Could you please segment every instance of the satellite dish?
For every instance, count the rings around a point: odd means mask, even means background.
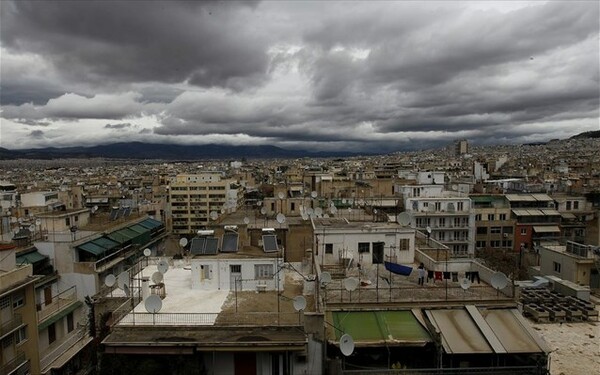
[[[125,294],[126,297],[129,297],[130,295],[130,290],[128,285],[126,284],[124,285],[123,286],[123,290]]]
[[[497,272],[492,275],[490,280],[492,287],[498,290],[505,288],[508,284],[508,280],[507,276],[503,273],[501,272]]]
[[[262,207],[260,211],[261,214],[265,215],[266,213],[267,212],[265,207]]]
[[[152,294],[145,299],[144,303],[145,307],[148,312],[153,314],[157,313],[161,310],[162,306],[162,302],[161,298],[157,295],[156,294]]]
[[[119,274],[117,278],[117,285],[119,289],[125,290],[125,286],[127,286],[129,282],[129,273],[126,271],[124,271]]]
[[[432,233],[432,230],[430,226],[427,226],[426,229],[427,233],[430,234]]]
[[[218,213],[215,211],[211,211],[209,215],[210,219],[212,220],[216,220],[218,217]]]
[[[309,214],[303,213],[301,216],[303,220],[308,220],[309,216],[307,215]]]
[[[319,216],[323,214],[323,212],[322,208],[318,207],[314,209],[314,211],[315,215]]]
[[[306,298],[304,296],[300,295],[293,298],[293,306],[296,311],[300,311],[305,309],[307,304]]]
[[[159,272],[163,274],[166,273],[169,267],[168,262],[164,260],[160,260],[158,263],[157,268]]]
[[[34,226],[33,224],[28,227],[28,228],[31,232],[35,231],[35,224]]]
[[[348,209],[348,213],[351,213],[352,212],[352,208],[350,206]]]
[[[334,206],[333,205],[330,209],[330,213],[335,215],[337,212],[337,208]]]
[[[344,356],[349,356],[353,353],[355,345],[353,340],[351,336],[347,334],[345,334],[340,337],[339,346],[340,344],[340,350]]]
[[[317,198],[318,194],[316,191],[312,191],[311,193],[311,197],[314,199],[315,198]]]
[[[329,204],[330,207],[335,207],[335,205],[334,201],[330,201]]]
[[[38,219],[35,221],[35,225],[40,226],[41,225],[41,221],[42,220]]]
[[[112,287],[115,283],[116,281],[116,277],[112,274],[110,274],[106,276],[104,282],[107,287]]]
[[[377,214],[378,212],[377,208],[376,210],[375,208],[373,211],[374,214]]]
[[[313,215],[315,213],[314,209],[309,207],[307,210],[307,214],[309,215]]]
[[[567,179],[566,185],[568,186],[572,186],[572,181],[568,180]]]
[[[321,216],[324,218],[329,218],[330,217],[329,214],[325,214]]]
[[[250,223],[250,219],[248,217],[244,217],[244,218],[243,220],[244,224],[248,225]]]
[[[465,290],[469,289],[471,285],[471,281],[467,278],[462,278],[460,282],[460,285],[463,290]]]
[[[221,210],[221,214],[224,214],[226,212],[225,208],[222,208]],[[213,219],[214,220],[217,218]]]
[[[285,195],[283,192],[279,192],[278,194],[278,198],[280,199],[284,199]]]
[[[346,199],[342,199],[342,204],[346,204],[347,202],[347,200]]]
[[[430,212],[435,212],[436,210],[435,206],[431,205],[430,206],[429,204],[428,209]]]
[[[404,211],[397,216],[397,220],[400,225],[404,226],[408,226],[410,223],[410,215]]]
[[[152,282],[155,284],[160,284],[164,279],[164,277],[162,273],[160,272],[154,272],[151,277]]]
[[[179,245],[182,247],[186,247],[188,243],[188,242],[187,238],[183,237],[179,240]]]
[[[358,288],[359,281],[357,278],[353,277],[350,277],[343,280],[343,285],[346,290],[351,292],[352,291],[356,290],[357,286]]]
[[[263,202],[262,201],[258,201],[257,204],[258,206],[262,206]]]
[[[151,255],[151,250],[148,248],[146,248],[146,250],[145,248],[143,252],[144,256],[146,256],[147,257]]]
[[[320,280],[322,284],[327,284],[331,282],[332,278],[330,273],[328,272],[323,272],[322,271]]]
[[[279,224],[283,224],[286,220],[286,218],[284,214],[281,213],[277,214],[277,215],[276,219]]]

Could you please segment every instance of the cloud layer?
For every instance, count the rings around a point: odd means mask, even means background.
[[[18,1],[1,3],[1,60],[2,147],[29,147],[105,143],[118,134],[119,139],[189,143],[275,144],[284,147],[346,150],[389,151],[437,146],[462,137],[481,144],[537,141],[569,136],[583,131],[599,129],[599,2],[441,2],[260,2],[192,2]]]

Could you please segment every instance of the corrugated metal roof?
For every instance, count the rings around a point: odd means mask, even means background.
[[[77,248],[83,250],[96,256],[97,256],[104,253],[106,249],[95,244],[91,242],[88,242],[81,245],[77,246]]]
[[[533,228],[534,232],[539,233],[555,233],[560,232],[560,228],[557,226],[534,226]]]
[[[540,347],[523,326],[520,321],[515,318],[512,309],[492,309],[480,311],[485,320],[508,353],[536,353],[544,351]]]
[[[114,248],[119,246],[119,243],[105,237],[101,237],[91,241],[91,242],[95,244],[108,250],[110,250]]]

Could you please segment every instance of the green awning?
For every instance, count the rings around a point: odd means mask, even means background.
[[[100,237],[92,241],[91,242],[95,244],[108,250],[111,250],[119,246],[119,243],[110,239],[104,237]]]
[[[121,229],[119,232],[133,239],[137,238],[141,234],[128,228],[123,228],[125,229]]]
[[[154,229],[163,226],[163,223],[159,221],[149,218],[148,218],[138,224],[141,225],[147,228],[152,229]]]
[[[54,323],[55,323],[61,319],[77,309],[83,305],[84,304],[80,301],[76,301],[75,303],[54,315],[40,323],[38,326],[38,331],[41,331],[49,326]]]
[[[132,239],[127,236],[125,236],[125,235],[118,232],[115,232],[108,234],[107,237],[114,241],[119,242],[117,243],[122,244],[131,240]]]
[[[96,256],[100,255],[106,252],[106,249],[95,244],[91,242],[88,242],[81,245],[77,246],[78,249],[83,250]]]
[[[366,311],[332,312],[332,317],[333,325],[338,329],[333,329],[331,333],[335,332],[335,341],[339,341],[340,337],[345,333],[350,335],[353,339],[356,347],[379,346],[383,345],[392,346],[423,346],[433,341],[429,333],[416,318],[410,310],[401,310],[399,311]]]
[[[30,264],[34,264],[44,260],[48,259],[48,257],[44,255],[43,255],[36,251],[32,251],[25,254],[21,254],[16,257],[16,260],[17,264],[23,264],[25,263]]]
[[[141,234],[149,233],[150,229],[145,227],[138,224],[137,224],[129,227],[127,228]]]

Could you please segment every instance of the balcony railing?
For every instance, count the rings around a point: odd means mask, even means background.
[[[7,334],[13,331],[17,328],[21,326],[23,324],[21,315],[17,314],[14,314],[12,319],[0,326],[0,338],[4,337]]]
[[[77,301],[77,291],[75,285],[65,291],[60,293],[52,298],[52,302],[48,304],[39,304],[40,309],[38,312],[38,322],[42,323],[41,322],[70,306]]]
[[[56,346],[51,346],[46,352],[41,354],[40,366],[42,370],[54,362],[57,358],[68,350],[84,338],[88,336],[86,331],[83,327],[76,329],[70,333],[62,340],[56,342]]]
[[[18,374],[24,374],[29,373],[29,368],[30,364],[28,359],[26,357],[24,352],[19,351],[13,359],[9,361],[5,364],[0,367],[0,374],[10,374],[15,370],[19,369]]]

